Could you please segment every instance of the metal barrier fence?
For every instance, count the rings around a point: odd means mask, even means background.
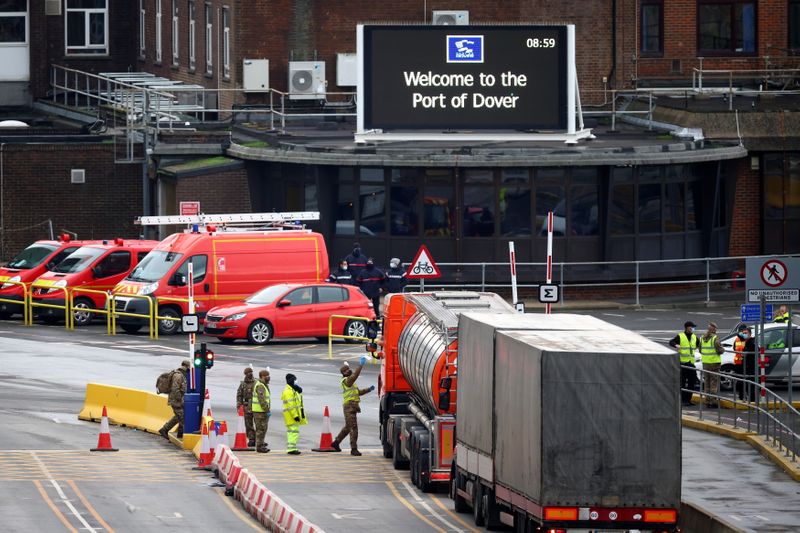
[[[30,294],[28,300],[28,312],[32,317],[33,313],[33,308],[37,308],[54,309],[63,311],[64,315],[65,327],[67,330],[74,329],[74,317],[72,311],[72,302],[70,289],[66,287],[58,287],[51,285],[38,284],[34,282],[31,287]],[[34,301],[33,294],[33,289],[46,289],[49,291],[61,291],[64,295],[64,305],[48,303]]]
[[[800,436],[797,432],[800,428],[800,412],[772,390],[753,380],[728,373],[714,372],[697,368],[701,378],[711,374],[720,380],[724,378],[731,381],[734,385],[729,396],[721,390],[714,392],[705,390],[705,379],[700,379],[700,391],[690,391],[699,394],[700,399],[698,416],[700,420],[707,418],[709,409],[716,412],[717,424],[722,424],[723,412],[724,408],[733,408],[732,422],[733,428],[740,428],[763,436],[765,441],[784,453],[792,462],[796,462],[800,449]],[[738,387],[744,388],[745,400],[738,400]],[[722,408],[706,407],[705,403],[717,404]],[[690,392],[688,388],[681,391]],[[741,412],[745,418],[740,417]],[[755,394],[755,398],[749,397]]]
[[[367,332],[367,324],[373,320],[369,318],[361,316],[337,315],[331,315],[328,320],[328,359],[333,359],[333,353],[332,342],[334,338],[348,340],[359,341],[365,341],[367,342],[373,340],[365,336]],[[334,319],[345,319],[349,321],[345,325],[345,329],[350,321],[358,321],[353,323],[361,326],[358,332],[363,334],[360,335],[333,334],[333,323]],[[377,324],[382,324],[382,320],[376,320]]]
[[[2,282],[3,286],[7,285],[18,286],[22,289],[22,299],[21,301],[8,298],[4,298],[0,297],[0,302],[11,304],[15,306],[19,305],[22,306],[23,312],[23,323],[26,325],[32,325],[32,316],[31,309],[29,306],[29,299],[30,295],[29,288],[29,284],[22,282],[6,280]]]
[[[158,330],[155,320],[155,316],[153,299],[148,296],[136,295],[130,294],[120,295],[112,294],[110,304],[112,307],[113,311],[110,315],[110,327],[112,336],[116,334],[117,325],[116,321],[118,317],[122,316],[134,318],[148,319],[148,327],[149,337],[153,339],[157,338]],[[116,298],[119,296],[126,298],[141,299],[146,301],[148,308],[148,314],[133,313],[125,311],[120,311],[116,309]]]
[[[74,321],[77,313],[85,313],[90,321],[91,315],[104,315],[106,319],[107,335],[115,334],[112,332],[109,307],[111,295],[109,291],[96,290],[77,287],[70,290],[71,294],[70,314]],[[75,303],[75,293],[93,294],[104,297],[104,306],[93,308],[87,306],[83,307],[77,307]]]

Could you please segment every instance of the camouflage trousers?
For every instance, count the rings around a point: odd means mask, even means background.
[[[173,411],[174,415],[171,419],[169,419],[163,427],[168,433],[174,425],[178,424],[177,432],[179,435],[183,435],[184,425],[184,410],[183,406],[171,406]]]
[[[259,412],[250,414],[255,427],[255,445],[256,449],[266,447],[265,440],[268,428],[268,418],[267,413]]]
[[[719,391],[719,375],[713,374],[705,373],[703,374],[704,380],[704,390],[707,395],[718,395]],[[719,372],[721,364],[717,363],[703,363],[703,370],[714,372]],[[717,398],[713,396],[706,396],[704,403],[711,406],[716,406],[718,402]]]
[[[361,412],[359,402],[350,401],[343,405],[343,410],[345,421],[345,425],[341,430],[335,440],[340,444],[349,433],[351,449],[357,449],[358,432],[357,413]]]
[[[245,427],[246,435],[248,442],[252,441],[256,439],[256,432],[254,424],[254,413],[245,411],[244,416],[244,423]],[[266,435],[266,428],[265,433]]]

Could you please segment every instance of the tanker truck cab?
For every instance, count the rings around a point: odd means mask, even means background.
[[[0,301],[0,319],[6,319],[17,313],[22,314],[23,288],[15,283],[24,283],[28,286],[39,277],[59,264],[62,260],[85,244],[98,244],[102,241],[80,241],[72,240],[69,234],[63,234],[56,240],[42,240],[34,242],[23,250],[7,263],[4,267],[0,267],[0,299],[13,301],[18,303]]]
[[[107,293],[132,270],[158,243],[150,240],[134,240],[128,241],[118,238],[113,241],[101,241],[100,243],[83,246],[71,253],[50,271],[45,273],[33,282],[31,296],[34,307],[34,315],[46,322],[54,322],[64,317],[64,310],[54,306],[64,306],[67,292],[71,295],[73,309],[74,325],[79,326],[88,325],[96,314],[86,310],[106,308],[107,296],[91,291],[100,291]]]
[[[150,313],[157,312],[159,333],[167,335],[179,332],[179,318],[189,312],[190,283],[196,313],[202,320],[210,308],[242,300],[267,285],[289,282],[321,282],[328,277],[328,256],[322,235],[306,229],[296,221],[318,219],[318,213],[298,213],[259,213],[243,214],[142,217],[136,222],[145,225],[188,224],[187,230],[171,235],[162,241],[145,260],[114,288],[115,311],[119,313],[116,321],[126,333],[135,333],[148,323]],[[189,272],[190,263],[192,267],[191,282]]]

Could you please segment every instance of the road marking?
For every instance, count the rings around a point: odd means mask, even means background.
[[[331,514],[334,518],[339,520],[344,519],[358,520],[362,520],[365,518],[358,516],[359,515],[353,513],[339,514],[335,513],[331,513]]]
[[[257,526],[253,524],[253,520],[250,516],[246,515],[241,511],[233,505],[230,498],[224,495],[223,491],[215,491],[217,494],[234,514],[236,516],[243,522],[252,528],[262,533],[264,529],[263,529],[260,524]]]
[[[451,516],[462,525],[467,529],[465,530],[475,533],[480,533],[481,530],[476,529],[472,526],[456,513],[451,509],[450,509],[443,503],[441,498],[440,498],[435,495],[431,495],[431,499],[441,508]]]
[[[448,521],[438,513],[433,510],[417,493],[412,486],[407,483],[409,482],[403,481],[402,484],[418,503],[428,511],[430,515],[437,519],[440,522],[452,530],[459,531],[461,530],[459,528]]]
[[[103,528],[110,533],[115,533],[113,529],[109,526],[97,512],[89,502],[78,488],[76,484],[71,480],[67,480],[67,483],[78,497],[84,506],[89,512],[98,522]]]
[[[622,314],[606,313],[601,313],[605,316],[623,317],[625,317],[626,316]]]
[[[55,505],[49,497],[41,484],[38,480],[34,480],[33,482],[37,489],[40,494],[48,506],[67,529],[73,533],[78,533],[78,531],[72,526],[64,515]]]
[[[702,316],[722,316],[723,314],[724,313],[712,312],[688,312],[687,314],[697,315]]]
[[[419,512],[413,505],[402,496],[392,482],[386,480],[386,484],[396,499],[408,509],[416,516],[432,528],[440,533],[447,533],[447,531],[436,525],[426,517]]]
[[[97,530],[97,528],[93,528],[84,518],[80,512],[75,508],[70,499],[67,498],[60,486],[55,479],[51,479],[50,482],[51,484],[56,490],[63,503],[67,506],[75,517],[80,521],[83,526],[82,530],[86,530],[91,533],[95,533]]]

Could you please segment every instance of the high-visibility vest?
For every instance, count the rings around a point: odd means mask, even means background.
[[[296,391],[291,385],[287,384],[282,393],[281,397],[283,404],[283,412],[285,424],[288,426],[295,424],[306,424],[308,423],[304,413],[302,394]],[[295,421],[294,418],[299,418],[299,421]]]
[[[359,390],[355,383],[351,386],[346,385],[346,378],[342,378],[341,384],[343,391],[343,405],[351,401],[360,402]]]
[[[680,363],[692,362],[694,361],[693,354],[697,347],[697,337],[695,334],[691,334],[691,338],[687,337],[686,333],[684,332],[679,334],[680,347],[679,345]]]
[[[717,336],[713,335],[707,339],[703,338],[700,339],[701,353],[703,364],[717,364],[721,363],[721,356],[717,352],[715,347]]]
[[[774,322],[777,323],[785,323],[790,321],[790,315],[788,311],[787,312],[780,314],[779,314],[774,318]]]
[[[736,339],[734,343],[734,365],[743,365],[743,353],[746,342],[746,340]]]
[[[251,406],[252,404],[251,410],[255,413],[266,412],[270,411],[270,402],[271,404],[269,387],[261,381],[257,380],[255,385],[253,388],[253,392]],[[262,408],[258,398],[257,392],[259,387],[263,387],[265,390],[265,394],[267,406],[266,410]]]

